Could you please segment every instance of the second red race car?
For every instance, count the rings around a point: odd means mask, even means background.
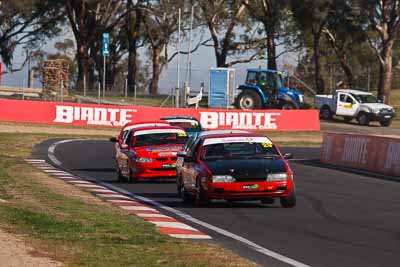
[[[166,178],[176,176],[176,168],[177,152],[181,150],[188,138],[187,134],[182,128],[173,126],[165,125],[136,127],[127,132],[122,144],[116,144],[117,173],[119,181],[126,179],[130,181],[135,181],[139,179]]]
[[[291,154],[282,155],[278,148],[266,136],[250,133],[228,133],[221,131],[210,131],[200,133],[189,141],[184,149],[178,153],[177,178],[178,193],[186,203],[194,200],[197,205],[207,205],[214,199],[237,200],[259,200],[267,204],[272,204],[275,198],[279,198],[282,207],[290,208],[296,206],[296,197],[293,173],[286,159],[291,158]]]

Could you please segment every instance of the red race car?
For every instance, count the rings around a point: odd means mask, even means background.
[[[162,125],[156,126],[152,126],[148,126],[136,127],[128,131],[121,145],[117,144],[116,156],[117,162],[117,174],[120,181],[126,178],[130,181],[134,181],[138,179],[146,179],[168,177],[176,177],[176,166],[177,152],[181,150],[188,138],[187,134],[182,128],[168,125]],[[117,141],[114,137],[113,141]]]
[[[177,182],[178,193],[185,202],[193,201],[198,205],[208,205],[212,199],[241,200],[260,200],[264,203],[272,204],[275,198],[280,198],[281,206],[289,208],[296,206],[296,196],[292,170],[286,160],[292,157],[290,153],[282,155],[277,146],[274,145],[270,139],[263,135],[251,133],[229,133],[218,131],[205,131],[191,138],[184,149],[178,153]]]

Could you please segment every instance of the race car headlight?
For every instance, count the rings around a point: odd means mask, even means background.
[[[289,178],[288,177],[287,173],[271,173],[273,174],[268,174],[267,180],[270,181],[285,181]]]
[[[216,175],[212,176],[212,181],[215,182],[234,182],[235,180],[235,178],[229,175]]]
[[[138,158],[137,157],[136,162],[143,163],[151,163],[152,161],[152,159],[150,158]]]

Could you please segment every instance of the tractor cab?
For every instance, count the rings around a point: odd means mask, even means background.
[[[301,107],[303,103],[304,95],[299,91],[287,88],[284,85],[282,73],[276,70],[262,69],[248,69],[247,72],[246,83],[239,86],[238,90],[241,90],[235,101],[237,108],[246,110],[253,109],[273,108],[286,109],[297,109]]]

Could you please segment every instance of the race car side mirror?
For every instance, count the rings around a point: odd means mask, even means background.
[[[283,155],[284,159],[293,159],[293,154],[291,153],[286,153]]]
[[[117,143],[115,142],[117,142],[117,138],[113,137],[112,137],[108,140],[111,142]]]
[[[187,153],[183,151],[179,151],[177,154],[178,157],[182,157],[185,158],[187,154]]]

